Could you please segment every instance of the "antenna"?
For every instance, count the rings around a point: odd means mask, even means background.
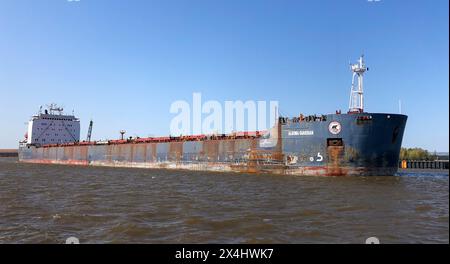
[[[53,103],[49,104],[51,105],[47,105],[47,107],[51,115],[53,115],[55,111],[59,113],[61,115],[63,111],[63,108],[62,107],[58,107],[57,104]]]
[[[364,55],[361,55],[357,63],[350,66],[353,73],[351,89],[349,105],[349,113],[360,113],[364,111],[363,85],[363,75],[369,69],[365,65],[364,59]],[[355,85],[355,81],[356,77],[359,84]]]
[[[402,104],[400,98],[399,101],[399,114],[402,114]]]

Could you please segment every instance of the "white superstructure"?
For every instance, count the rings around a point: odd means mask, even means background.
[[[63,114],[63,109],[52,104],[42,113],[42,107],[38,114],[32,117],[28,124],[28,131],[26,137],[26,144],[35,144],[39,145],[65,143],[76,142],[80,140],[80,120],[73,115],[67,115]]]
[[[363,77],[364,73],[368,70],[364,62],[363,55],[359,58],[358,63],[351,65],[351,70],[353,73],[352,83],[350,97],[349,108],[349,112],[364,112],[364,108],[363,85]],[[355,78],[357,78],[358,83],[356,87],[355,83]]]

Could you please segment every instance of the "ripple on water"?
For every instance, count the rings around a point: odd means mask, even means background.
[[[68,236],[77,236],[82,243],[364,243],[366,237],[375,236],[385,243],[449,243],[448,174],[428,172],[424,174],[413,172],[403,172],[397,177],[302,177],[247,174],[175,171],[117,168],[103,168],[20,164],[11,159],[0,159],[0,243],[63,243]]]

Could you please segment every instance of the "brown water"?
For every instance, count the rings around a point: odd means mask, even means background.
[[[448,171],[405,172],[393,177],[312,177],[172,171],[160,170],[22,164],[13,158],[0,158],[0,243],[64,243],[69,236],[79,237],[81,243],[364,243],[365,239],[372,236],[378,237],[382,243],[449,243],[449,182]]]

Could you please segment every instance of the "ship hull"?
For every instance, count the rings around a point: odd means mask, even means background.
[[[403,115],[359,113],[361,114],[344,114],[328,115],[316,119],[296,121],[289,120],[280,122],[263,138],[211,139],[195,141],[180,141],[153,143],[141,143],[131,142],[123,144],[87,145],[39,147],[31,145],[19,146],[19,158],[20,162],[52,164],[167,169],[206,171],[259,173],[298,175],[334,176],[357,175],[394,175],[397,171],[399,154],[407,117]]]

